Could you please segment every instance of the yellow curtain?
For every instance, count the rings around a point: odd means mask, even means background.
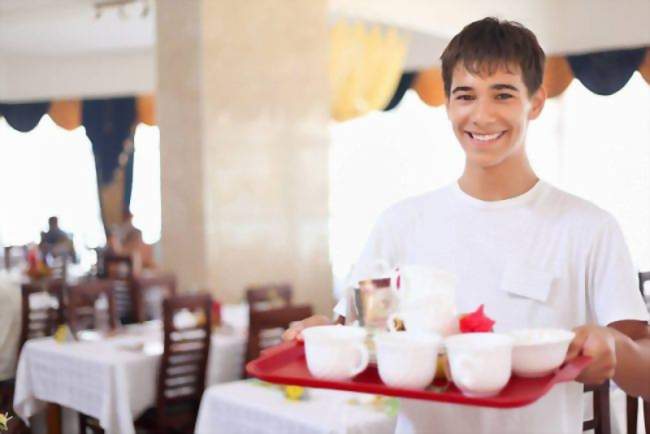
[[[71,130],[75,129],[81,125],[81,100],[61,100],[59,101],[52,101],[48,113],[54,122],[59,126],[67,130]]]
[[[352,24],[342,21],[334,26],[331,31],[330,62],[330,80],[332,88],[332,99],[331,114],[335,120],[342,121],[362,115],[372,110],[380,110],[387,105],[394,93],[401,76],[406,54],[407,42],[395,29],[382,30],[378,25],[368,30],[362,23]]]
[[[141,122],[147,125],[151,126],[156,125],[157,120],[156,117],[156,103],[154,95],[139,95],[136,100],[136,123]]]
[[[418,94],[422,101],[431,106],[437,107],[445,103],[444,85],[443,82],[441,68],[437,67],[433,67],[418,73],[412,86],[412,87]]]
[[[647,49],[646,50],[646,54],[644,60],[638,69],[641,74],[647,83],[650,84],[650,48],[649,48]]]
[[[559,57],[549,57],[546,62],[543,86],[545,87],[547,94],[549,98],[558,96],[564,92],[574,78],[573,73],[566,58],[557,56]]]

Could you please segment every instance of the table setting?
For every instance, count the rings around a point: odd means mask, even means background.
[[[14,405],[17,414],[25,420],[43,410],[49,402],[76,410],[97,419],[106,433],[130,434],[135,432],[133,421],[148,408],[155,405],[157,372],[163,352],[162,325],[160,321],[150,321],[143,323],[124,326],[114,332],[86,331],[79,332],[76,338],[69,332],[59,332],[55,337],[29,340],[23,348],[18,364]],[[207,385],[240,379],[246,340],[245,327],[240,324],[240,306],[223,307],[222,323],[213,329],[206,378]],[[181,316],[178,321],[189,321]]]
[[[283,387],[253,379],[213,386],[207,389],[203,397],[195,430],[195,434],[265,434],[288,433],[315,434],[393,434],[399,405],[397,399],[368,394],[320,389],[303,388],[294,386]]]

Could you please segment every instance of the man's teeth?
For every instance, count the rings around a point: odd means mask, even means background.
[[[482,141],[486,141],[493,140],[499,137],[502,133],[501,132],[489,135],[483,135],[474,133],[470,133],[471,136],[475,139]]]

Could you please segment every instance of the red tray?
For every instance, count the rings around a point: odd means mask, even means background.
[[[395,388],[384,385],[381,381],[376,366],[371,366],[351,380],[337,381],[319,379],[312,376],[307,369],[303,343],[289,342],[262,352],[261,357],[248,363],[246,369],[250,375],[271,383],[304,386],[308,387],[343,390],[407,398],[485,407],[502,408],[521,407],[532,403],[547,393],[555,384],[574,380],[578,375],[590,362],[590,357],[581,356],[566,364],[555,373],[542,378],[535,379],[512,376],[508,384],[498,395],[491,397],[469,397],[462,394],[453,384],[436,383],[424,390]]]

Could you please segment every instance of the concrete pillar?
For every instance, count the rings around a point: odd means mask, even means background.
[[[178,274],[182,287],[204,287],[214,289],[216,297],[227,302],[239,301],[247,284],[287,281],[294,285],[297,301],[311,301],[319,312],[329,312],[332,302],[328,242],[328,151],[329,85],[327,75],[328,35],[326,23],[326,0],[259,0],[251,3],[220,0],[159,0],[157,4],[158,108],[161,137],[162,191],[162,249],[164,265]]]

